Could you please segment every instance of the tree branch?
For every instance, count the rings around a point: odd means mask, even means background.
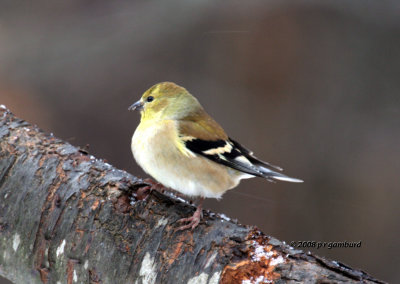
[[[338,262],[333,262],[320,257],[291,248],[278,240],[265,235],[254,227],[241,225],[211,212],[205,212],[203,220],[194,231],[177,231],[177,220],[193,213],[194,208],[178,199],[153,191],[146,200],[135,199],[137,189],[143,186],[143,181],[102,161],[91,156],[86,152],[43,132],[37,128],[16,117],[5,108],[0,108],[0,250],[0,274],[16,283],[71,283],[75,282],[92,283],[236,283],[246,279],[251,283],[266,281],[286,282],[355,283],[382,283],[364,272],[350,268]]]

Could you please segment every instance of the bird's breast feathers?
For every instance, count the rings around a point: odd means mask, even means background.
[[[187,195],[219,198],[225,191],[234,187],[239,183],[242,174],[232,169],[199,155],[188,148],[184,137],[179,137],[178,129],[175,121],[167,120],[156,124],[148,125],[139,125],[132,138],[132,151],[136,161],[145,171],[158,181],[164,185],[179,191]]]

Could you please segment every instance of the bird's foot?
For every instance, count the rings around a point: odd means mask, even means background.
[[[193,215],[193,216],[187,218],[183,218],[177,221],[180,223],[188,223],[188,224],[180,226],[178,229],[179,231],[182,230],[190,229],[192,230],[196,228],[200,222],[202,215],[202,207],[200,206],[198,206],[196,210]]]
[[[141,187],[137,189],[136,194],[136,199],[139,200],[145,200],[150,194],[152,189],[150,185],[146,185],[146,186]]]
[[[136,192],[136,198],[139,200],[143,200],[147,198],[150,194],[152,190],[156,190],[160,192],[165,192],[163,191],[167,188],[162,185],[163,184],[158,183],[153,180],[149,178],[143,180],[143,186],[140,187]]]
[[[144,182],[148,184],[149,184],[149,186],[152,190],[156,190],[162,193],[166,190],[168,190],[168,188],[163,185],[162,184],[155,181],[150,178],[146,178],[145,180],[144,178]]]

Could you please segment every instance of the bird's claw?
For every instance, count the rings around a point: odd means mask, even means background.
[[[198,208],[193,215],[193,216],[187,218],[183,218],[177,221],[180,223],[187,223],[188,221],[188,224],[181,226],[177,229],[180,231],[188,229],[194,230],[199,224],[201,219],[202,214],[202,210]]]
[[[136,194],[136,198],[139,200],[145,200],[150,194],[152,190],[155,190],[160,192],[163,193],[166,188],[162,184],[158,183],[153,180],[149,178],[143,180],[143,183],[141,183],[139,188],[137,189]]]
[[[182,231],[187,229],[191,229],[192,230],[196,228],[200,222],[200,218],[194,218],[194,216],[188,218],[184,218],[177,221],[180,223],[190,222],[188,224],[181,226],[178,229],[178,231]]]
[[[158,191],[162,193],[165,192],[163,191],[168,189],[163,185],[162,184],[155,181],[149,178],[145,178],[147,179],[144,179],[144,182],[148,184],[150,188]]]
[[[150,195],[152,188],[150,185],[146,185],[148,186],[144,186],[137,189],[136,194],[136,198],[139,200],[145,200]]]

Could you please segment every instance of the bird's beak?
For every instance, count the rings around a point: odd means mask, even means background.
[[[128,109],[130,111],[135,110],[139,110],[139,111],[143,110],[143,104],[140,100],[131,105]]]

